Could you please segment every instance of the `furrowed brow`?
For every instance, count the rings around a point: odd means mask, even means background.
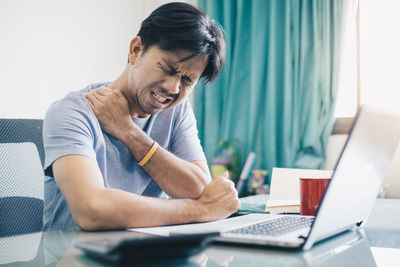
[[[170,71],[175,73],[179,73],[178,68],[172,63],[164,59],[161,60],[167,65],[167,66],[170,70]]]
[[[171,72],[176,74],[181,73],[178,69],[174,64],[170,62],[165,59],[162,59],[163,63],[164,62]],[[185,78],[186,79],[191,83],[193,83],[193,78],[188,75],[183,75]],[[178,61],[181,62],[183,61]]]

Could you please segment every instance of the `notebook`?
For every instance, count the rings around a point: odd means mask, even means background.
[[[216,238],[218,242],[287,248],[292,248],[308,250],[317,242],[347,230],[363,226],[372,208],[400,138],[400,116],[383,111],[369,106],[362,106],[354,121],[351,131],[333,172],[332,178],[327,188],[315,217],[311,216],[268,214],[250,214],[209,223],[178,226],[163,229],[172,233],[211,232],[216,231],[220,232],[220,236]],[[292,229],[287,232],[283,231],[284,227]],[[258,224],[264,224],[264,228]]]

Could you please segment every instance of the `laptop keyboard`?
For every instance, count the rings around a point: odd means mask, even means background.
[[[300,217],[286,216],[280,218],[274,219],[269,221],[256,224],[237,229],[228,232],[228,233],[241,234],[252,235],[275,236],[283,234],[307,227],[310,227],[315,217]]]

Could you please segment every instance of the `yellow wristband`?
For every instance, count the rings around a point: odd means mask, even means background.
[[[143,159],[139,162],[138,161],[138,165],[142,167],[143,166],[147,163],[147,162],[154,154],[158,147],[158,144],[155,140],[151,148]]]

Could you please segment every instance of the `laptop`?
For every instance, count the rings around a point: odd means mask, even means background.
[[[220,236],[216,238],[218,242],[299,249],[308,250],[317,242],[350,229],[363,226],[373,206],[392,158],[400,139],[400,116],[368,106],[362,106],[354,121],[351,131],[336,165],[330,182],[322,199],[315,217],[311,216],[268,214],[250,214],[209,223],[175,226],[170,229],[170,234],[176,234],[191,233],[199,231],[220,231]]]

